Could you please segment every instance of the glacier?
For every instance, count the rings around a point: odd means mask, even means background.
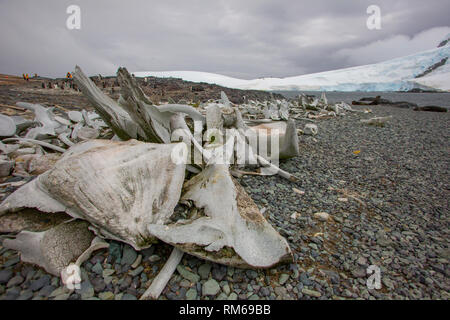
[[[228,88],[273,91],[277,90],[310,91],[408,91],[414,89],[445,91],[450,91],[450,59],[447,60],[446,64],[436,69],[430,73],[420,78],[414,78],[421,74],[431,66],[450,56],[450,42],[444,46],[411,55],[373,64],[317,73],[283,78],[264,78],[248,80],[235,78],[213,73],[188,71],[132,72],[137,77],[150,77],[148,76],[167,78],[167,77],[178,78],[188,81],[200,83],[201,82],[220,85]]]

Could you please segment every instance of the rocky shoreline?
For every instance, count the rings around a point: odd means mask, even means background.
[[[159,299],[178,300],[214,299],[222,300],[376,299],[449,299],[450,287],[448,261],[450,255],[448,206],[449,184],[449,113],[418,112],[384,105],[372,106],[373,115],[357,113],[342,117],[312,120],[318,126],[319,134],[315,136],[300,136],[300,157],[281,162],[281,168],[295,174],[301,181],[293,184],[277,176],[267,177],[245,176],[239,181],[260,208],[266,208],[264,215],[280,234],[286,238],[294,253],[294,262],[265,270],[247,270],[212,264],[186,254]],[[68,300],[88,299],[115,300],[133,300],[139,298],[162,267],[170,254],[171,247],[161,242],[141,252],[134,251],[130,246],[112,241],[110,247],[96,252],[81,268],[82,288],[71,293],[62,287],[59,279],[32,265],[20,262],[17,252],[0,247],[0,299],[5,300]],[[84,105],[82,96],[75,93],[60,94],[59,89],[38,89],[31,87],[18,93],[16,88],[1,87],[0,104],[12,106],[19,100],[41,103],[36,97],[69,109]],[[369,265],[377,265],[381,270],[382,289],[368,289],[366,283],[368,276],[366,270]],[[393,116],[384,127],[368,126],[359,120],[374,117]],[[3,198],[17,188],[11,185],[2,189]],[[21,177],[11,177],[1,183],[22,181]],[[297,128],[303,127],[308,120],[297,120]],[[0,240],[7,238],[9,234],[1,234]],[[316,215],[324,211],[327,215]],[[55,96],[48,94],[55,90]]]

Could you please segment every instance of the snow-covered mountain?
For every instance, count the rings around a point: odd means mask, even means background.
[[[407,56],[386,61],[380,63],[312,74],[283,78],[266,78],[250,80],[239,79],[211,73],[188,71],[148,72],[134,72],[136,77],[145,77],[149,76],[181,78],[188,81],[210,83],[237,89],[279,90],[324,91],[407,91],[415,88],[426,89],[434,89],[444,91],[450,91],[450,41],[444,40],[438,48]]]

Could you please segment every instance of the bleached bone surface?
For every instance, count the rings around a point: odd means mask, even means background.
[[[43,267],[48,272],[58,277],[62,270],[79,257],[89,246],[94,236],[88,229],[88,223],[84,221],[70,221],[72,222],[63,223],[53,228],[43,232],[36,232],[22,231],[17,235],[15,239],[4,239],[3,246],[10,249],[16,250],[21,252],[21,260],[30,263]]]
[[[146,228],[148,224],[163,224],[172,214],[180,196],[185,173],[185,164],[177,165],[171,161],[171,152],[179,144],[152,144],[131,140],[124,142],[116,142],[104,140],[90,140],[70,148],[56,164],[53,168],[11,194],[0,206],[0,214],[9,211],[29,207],[45,212],[65,212],[73,217],[84,219],[94,225],[103,237],[122,241],[128,243],[138,250],[149,246],[154,239]]]
[[[8,137],[13,136],[16,132],[16,125],[13,119],[8,116],[1,114],[0,115],[0,136],[3,137]]]
[[[313,124],[306,124],[303,131],[304,131],[304,134],[311,135],[316,135],[318,133],[318,129],[317,125]]]
[[[267,150],[271,150],[271,136],[272,130],[278,130],[279,136],[279,159],[285,159],[295,157],[299,155],[298,137],[295,123],[292,119],[286,122],[282,121],[275,121],[266,123],[262,123],[258,125],[249,128],[259,134],[267,134],[267,144],[268,142]]]
[[[150,232],[163,241],[171,244],[192,255],[219,263],[244,267],[266,268],[291,257],[291,251],[288,244],[284,238],[276,232],[260,213],[256,205],[241,186],[231,178],[227,165],[211,165],[185,184],[186,191],[181,198],[182,201],[193,201],[197,209],[203,209],[206,215],[201,217],[168,225],[149,224],[148,228]]]

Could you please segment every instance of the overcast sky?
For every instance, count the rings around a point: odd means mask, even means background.
[[[10,74],[35,73],[51,76],[62,76],[77,64],[90,74],[114,74],[119,66],[125,66],[130,71],[156,71],[183,70],[212,72],[247,79],[272,76],[284,77],[373,63],[434,48],[450,31],[449,18],[450,0],[369,0],[266,1],[262,0],[131,0],[127,1],[111,0],[52,0],[0,0],[0,29],[1,39],[0,72]],[[66,28],[67,7],[74,4],[81,8],[81,30],[70,30]],[[366,12],[368,5],[378,5],[381,10],[381,30],[369,30],[365,24],[369,16]]]

